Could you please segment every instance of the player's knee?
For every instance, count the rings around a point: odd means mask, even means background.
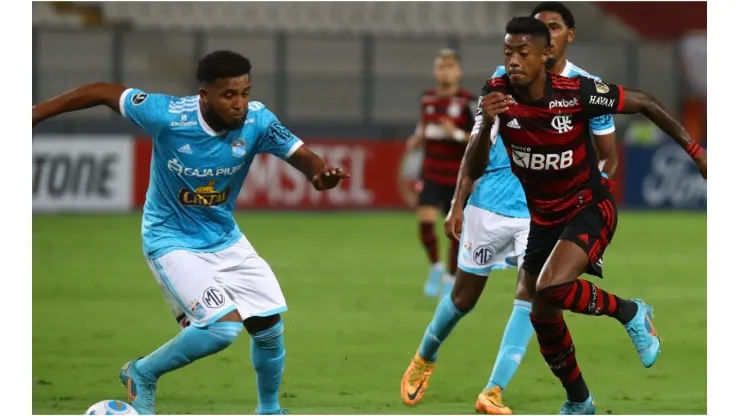
[[[264,317],[256,316],[250,317],[244,320],[243,324],[248,333],[252,335],[262,332],[274,327],[279,323],[281,323],[281,316],[278,314],[268,316]]]
[[[483,286],[474,283],[476,279],[484,280],[484,278],[477,276],[472,278],[463,276],[462,278],[458,273],[451,295],[450,295],[454,306],[461,312],[466,313],[470,312],[475,306],[482,292]]]
[[[258,331],[252,332],[251,330],[256,329],[253,326],[247,329],[256,347],[262,350],[279,349],[283,349],[283,323],[280,316],[276,314],[269,317],[266,317],[259,321],[262,329]],[[265,328],[269,323],[273,324]]]
[[[234,310],[228,313],[219,319],[218,318],[218,322],[232,322],[241,323],[242,321],[241,315],[239,314],[238,310],[234,309]]]
[[[571,289],[571,284],[559,284],[555,285],[551,284],[545,285],[541,285],[538,280],[537,291],[536,289],[535,297],[552,306],[561,309],[565,308],[565,301]]]
[[[528,278],[528,274],[520,265],[519,269],[517,282],[517,286],[515,295],[515,299],[530,302],[532,301],[532,294],[536,291],[535,287],[529,287],[529,281],[532,280],[532,286],[535,286],[536,281]]]
[[[475,306],[479,298],[468,293],[461,293],[463,294],[451,295],[453,304],[460,312],[467,313],[471,311]]]
[[[212,323],[204,328],[197,328],[197,330],[202,330],[207,331],[211,334],[211,338],[210,338],[218,350],[225,348],[232,344],[237,338],[242,329],[242,323],[230,321],[217,321]]]
[[[515,299],[530,302],[532,301],[532,297],[530,294],[530,292],[527,287],[526,282],[522,281],[520,281],[517,286],[515,295]]]

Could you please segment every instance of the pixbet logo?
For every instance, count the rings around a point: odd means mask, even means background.
[[[573,98],[570,100],[558,100],[550,101],[549,105],[549,109],[551,110],[555,108],[567,108],[574,107],[578,105],[578,101],[577,98]]]

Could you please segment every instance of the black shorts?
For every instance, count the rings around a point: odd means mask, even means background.
[[[587,253],[589,260],[589,264],[584,272],[602,278],[602,257],[615,232],[617,224],[617,212],[613,198],[608,198],[584,208],[566,222],[553,227],[543,227],[530,222],[530,229],[522,268],[530,274],[539,275],[545,263],[559,240],[566,240],[575,243]]]
[[[423,186],[423,187],[418,199],[418,206],[433,206],[438,208],[446,214],[451,209],[451,202],[454,196],[455,186],[450,186],[431,181],[425,180]]]

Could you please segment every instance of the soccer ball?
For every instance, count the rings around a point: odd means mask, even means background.
[[[88,415],[137,415],[139,414],[133,407],[128,404],[118,400],[105,400],[94,404],[83,414]]]

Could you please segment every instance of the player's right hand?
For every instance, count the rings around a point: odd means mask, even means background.
[[[445,219],[444,226],[445,235],[451,240],[458,240],[459,242],[459,237],[462,231],[463,215],[463,209],[456,204],[453,204]]]
[[[508,110],[509,105],[513,103],[513,98],[509,95],[494,91],[483,97],[480,105],[483,113],[484,120],[490,123],[498,115]]]

